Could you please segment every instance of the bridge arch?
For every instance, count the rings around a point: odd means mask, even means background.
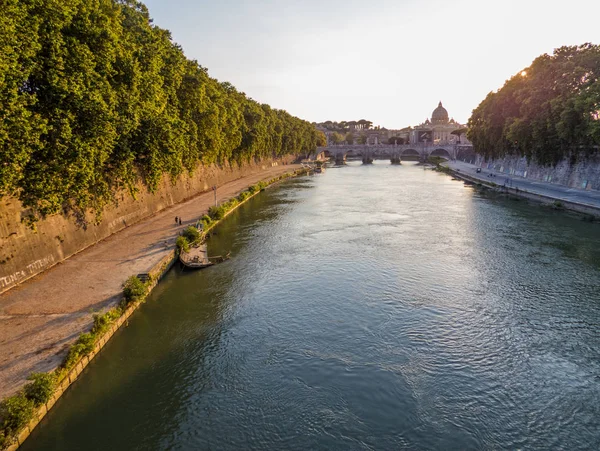
[[[411,148],[410,147],[405,149],[400,152],[400,158],[405,160],[408,161],[418,161],[422,158],[422,154],[417,149]]]
[[[436,156],[444,158],[445,158],[451,161],[452,157],[449,151],[443,148],[436,148],[431,152],[429,156]]]
[[[401,155],[405,155],[410,156],[408,155],[420,156],[420,154],[417,150],[412,148],[408,148],[401,151]]]

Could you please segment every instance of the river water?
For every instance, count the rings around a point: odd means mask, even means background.
[[[409,163],[396,168],[383,161],[369,167],[353,163],[318,176],[297,178],[262,193],[229,217],[208,244],[212,255],[232,251],[232,260],[200,272],[171,271],[142,307],[104,349],[25,443],[22,450],[120,450],[165,449],[257,450],[468,449],[600,449],[600,226],[563,212],[478,192],[458,181]]]

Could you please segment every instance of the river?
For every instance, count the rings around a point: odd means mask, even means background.
[[[293,179],[260,194],[225,220],[208,243],[212,255],[231,252],[232,260],[200,272],[170,271],[146,302],[103,349],[25,443],[21,450],[131,450],[154,449],[274,450],[511,449],[600,449],[600,227],[571,214],[480,192],[448,177],[409,163],[398,167],[379,161],[368,167],[355,162],[316,176]]]

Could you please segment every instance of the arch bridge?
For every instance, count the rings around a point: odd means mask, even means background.
[[[317,160],[324,160],[330,158],[338,164],[343,164],[348,157],[362,157],[363,162],[368,163],[376,159],[388,159],[394,163],[400,163],[403,157],[417,157],[423,161],[432,156],[437,156],[451,160],[456,160],[461,151],[472,151],[472,146],[456,144],[448,144],[440,145],[424,143],[419,143],[415,144],[391,145],[331,145],[324,147],[319,147],[316,152],[314,158]]]

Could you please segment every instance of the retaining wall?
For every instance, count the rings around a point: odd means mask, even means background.
[[[569,159],[564,159],[555,166],[542,166],[532,162],[528,163],[525,157],[510,156],[500,159],[486,161],[484,157],[478,155],[474,162],[477,166],[493,169],[499,172],[509,175],[515,175],[529,179],[534,180],[553,183],[579,189],[600,190],[600,154],[592,157],[578,159],[573,165]]]
[[[532,192],[517,188],[493,185],[484,180],[473,177],[461,172],[449,170],[453,177],[482,186],[489,189],[527,199],[532,201],[550,205],[560,205],[560,208],[595,217],[600,219],[600,210],[594,206],[580,203],[573,202],[562,199],[558,199],[548,196]]]
[[[19,201],[14,198],[0,198],[0,293],[5,291],[28,279],[105,238],[166,208],[209,190],[214,185],[218,186],[236,179],[259,172],[273,165],[291,163],[295,157],[290,156],[277,160],[265,160],[241,166],[215,166],[199,167],[193,175],[182,175],[174,184],[167,176],[163,179],[156,193],[150,193],[142,184],[138,185],[138,192],[136,200],[127,192],[119,193],[116,204],[109,206],[103,211],[102,221],[95,225],[92,216],[86,228],[77,225],[74,218],[61,215],[55,215],[38,222],[33,230],[21,221],[28,214]]]

